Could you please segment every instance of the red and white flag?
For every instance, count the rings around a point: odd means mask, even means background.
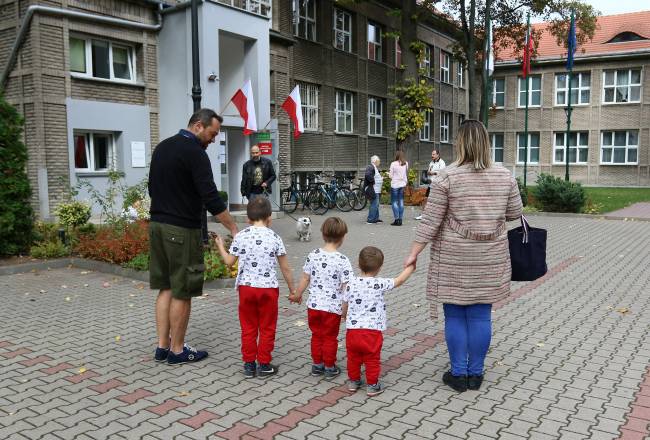
[[[304,125],[302,112],[301,105],[301,99],[298,85],[297,84],[290,94],[284,102],[281,107],[285,110],[290,118],[293,122],[294,126],[294,138],[298,138],[300,134],[304,132]]]
[[[247,79],[244,84],[234,95],[231,100],[239,111],[239,113],[244,120],[244,135],[248,135],[258,130],[257,129],[256,116],[255,112],[253,92],[250,79]]]

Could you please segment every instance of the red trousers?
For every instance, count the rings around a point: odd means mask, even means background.
[[[347,365],[348,375],[350,380],[357,381],[361,379],[361,365],[365,363],[366,379],[367,383],[372,385],[377,384],[381,369],[380,358],[383,341],[383,336],[382,332],[378,330],[360,329],[349,329],[346,333]]]
[[[278,310],[279,288],[258,288],[247,286],[239,286],[239,316],[241,328],[242,354],[244,362],[253,362],[257,361],[261,364],[268,364],[272,359],[271,353],[274,347]]]
[[[312,333],[311,344],[311,353],[314,364],[323,364],[327,367],[333,367],[336,362],[338,343],[337,339],[339,331],[341,316],[337,314],[319,310],[315,310],[308,308],[308,323]]]

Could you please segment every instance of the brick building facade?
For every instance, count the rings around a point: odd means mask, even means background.
[[[569,147],[570,179],[591,185],[650,186],[650,11],[643,12],[600,17],[594,39],[578,49],[575,59],[572,98],[572,120]],[[557,46],[554,37],[545,30],[539,43],[537,60],[533,60],[529,90],[529,144],[528,181],[532,183],[541,172],[564,177],[567,84],[566,73],[566,50]],[[489,130],[492,138],[494,158],[519,176],[523,176],[525,86],[521,77],[521,65],[513,52],[500,55],[493,78]]]

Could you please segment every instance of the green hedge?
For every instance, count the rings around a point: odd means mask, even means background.
[[[532,190],[535,202],[543,211],[552,212],[566,212],[577,213],[581,212],[586,200],[585,190],[580,183],[566,181],[561,178],[546,174],[540,174],[536,182],[537,186]]]

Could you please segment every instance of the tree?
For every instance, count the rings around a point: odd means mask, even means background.
[[[0,255],[12,255],[26,250],[30,244],[32,228],[32,211],[29,200],[31,193],[28,178],[26,173],[27,151],[21,139],[23,120],[15,108],[5,101],[0,94],[0,207]]]
[[[494,55],[497,60],[500,52],[507,48],[513,49],[518,53],[523,53],[526,30],[526,15],[529,11],[532,19],[540,19],[549,23],[548,29],[556,39],[558,45],[566,47],[570,21],[571,10],[575,10],[577,38],[579,46],[594,37],[598,12],[591,6],[580,0],[487,0],[490,5],[490,17],[493,27]],[[482,47],[485,31],[485,22],[486,0],[440,0],[443,11],[451,17],[457,17],[460,22],[460,37],[454,48],[454,57],[468,66],[469,117],[478,118],[479,109],[476,104],[477,67],[481,68],[484,54]],[[533,29],[532,36],[534,50],[531,58],[535,58],[541,31]],[[480,99],[488,99],[484,95]]]

